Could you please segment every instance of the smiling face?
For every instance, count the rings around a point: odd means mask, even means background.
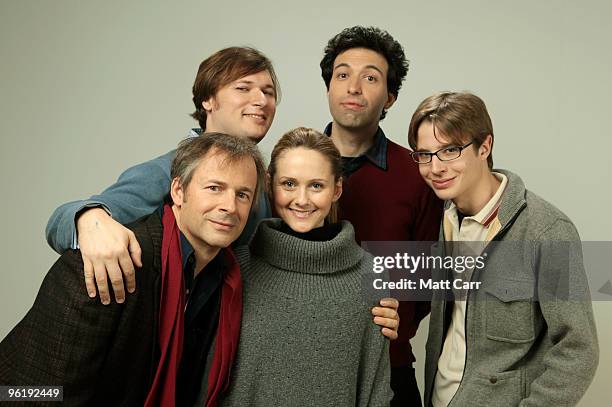
[[[274,84],[268,71],[262,71],[254,74],[245,76],[220,88],[214,97],[204,101],[202,105],[206,111],[206,132],[219,132],[251,139],[255,142],[260,141],[266,134],[274,118],[276,107],[276,96]]]
[[[257,185],[257,170],[253,159],[249,157],[238,158],[229,162],[227,153],[211,150],[199,162],[188,185],[185,189],[180,183],[179,178],[175,178],[172,183],[171,192],[178,226],[196,251],[223,248],[228,246],[239,237],[245,227]]]
[[[387,82],[388,64],[384,56],[374,51],[363,48],[353,48],[341,53],[336,57],[328,92],[328,99],[330,111],[335,122],[339,125],[348,129],[377,128],[383,109],[387,109],[395,102],[395,97],[387,91]]]
[[[449,161],[441,161],[434,155],[431,162],[426,164],[419,164],[419,170],[426,183],[432,188],[437,196],[443,200],[452,200],[463,213],[472,214],[477,212],[482,193],[487,189],[483,187],[489,179],[490,173],[487,163],[487,158],[490,152],[491,142],[490,135],[477,150],[473,145],[464,149],[459,158]],[[427,152],[435,152],[440,149],[453,145],[436,128],[434,134],[434,124],[430,121],[423,121],[417,130],[416,151]],[[466,139],[464,144],[470,143],[470,139]]]
[[[291,229],[297,232],[306,232],[323,225],[333,203],[339,199],[342,191],[342,181],[335,179],[329,160],[320,152],[302,147],[284,150],[276,160],[276,173],[271,181],[275,211]]]

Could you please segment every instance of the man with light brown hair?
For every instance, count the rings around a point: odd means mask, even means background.
[[[492,169],[493,127],[484,102],[478,96],[465,92],[442,92],[426,98],[417,108],[410,123],[408,139],[421,175],[439,198],[445,200],[445,210],[440,230],[441,256],[456,255],[469,247],[472,255],[484,257],[484,268],[435,270],[434,277],[441,281],[464,281],[479,282],[479,289],[462,290],[457,288],[433,291],[425,371],[425,407],[500,406],[575,406],[590,384],[598,363],[597,338],[578,232],[569,218],[559,210],[527,189],[519,176],[507,170]]]
[[[243,232],[252,205],[256,201],[265,177],[264,164],[257,147],[251,142],[242,138],[219,133],[208,133],[183,140],[176,151],[171,168],[172,179],[164,205],[152,213],[127,226],[142,247],[142,266],[136,275],[139,289],[122,304],[113,303],[108,306],[84,295],[83,264],[80,251],[67,250],[47,273],[33,306],[28,313],[0,344],[0,385],[63,386],[63,401],[68,405],[143,405],[148,406],[193,405],[202,391],[208,405],[214,405],[229,383],[231,366],[237,350],[242,308],[242,283],[239,266],[229,246]]]

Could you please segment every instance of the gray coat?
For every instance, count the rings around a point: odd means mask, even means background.
[[[521,179],[516,175],[506,171],[498,171],[508,176],[508,185],[504,193],[498,215],[502,228],[486,249],[487,256],[485,269],[474,270],[471,281],[482,281],[481,289],[469,292],[467,303],[465,327],[467,351],[462,381],[449,406],[491,407],[530,406],[573,406],[578,402],[592,381],[598,362],[598,348],[596,331],[582,258],[579,236],[573,224],[561,211],[526,189]],[[438,360],[441,354],[453,304],[448,298],[449,292],[436,291],[433,298],[428,339],[426,349],[425,382],[425,407],[430,405]],[[449,271],[441,271],[436,278],[449,279]],[[442,226],[439,240],[444,241]],[[444,244],[440,244],[440,251],[444,251]]]

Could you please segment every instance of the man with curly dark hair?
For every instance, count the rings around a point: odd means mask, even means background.
[[[344,163],[344,192],[340,200],[340,217],[353,223],[357,241],[373,241],[436,240],[442,211],[441,203],[420,177],[418,168],[411,158],[410,151],[388,139],[378,125],[397,98],[408,69],[408,63],[401,45],[387,32],[375,27],[354,26],[345,29],[328,41],[320,66],[327,90],[329,106],[333,120],[325,129],[342,155]],[[403,302],[398,310],[401,320],[398,339],[391,344],[392,386],[395,395],[391,405],[420,406],[421,401],[412,364],[415,360],[409,340],[415,335],[419,323],[429,312],[429,303]]]
[[[405,56],[402,46],[387,32],[374,27],[369,27],[355,26],[344,30],[329,41],[325,50],[324,56],[320,64],[322,76],[329,92],[330,84],[334,70],[334,62],[340,53],[358,48],[362,48],[377,53],[385,59],[387,63],[386,81],[389,98],[385,105],[379,120],[384,120],[387,111],[396,100],[403,81],[407,73],[408,69],[409,63]],[[330,102],[330,110],[332,106]]]

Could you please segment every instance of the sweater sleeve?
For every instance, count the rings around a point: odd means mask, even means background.
[[[76,227],[75,223],[77,214],[87,207],[102,207],[117,221],[122,224],[130,223],[152,212],[161,205],[170,188],[170,170],[171,162],[175,154],[175,149],[163,155],[132,167],[123,172],[115,183],[106,189],[100,194],[92,196],[88,199],[69,202],[58,207],[51,216],[47,224],[46,231],[47,242],[54,250],[60,254],[71,248],[76,249],[77,245]]]
[[[599,354],[596,329],[582,257],[581,243],[578,234],[573,225],[568,220],[560,219],[546,231],[537,248],[535,268],[539,279],[538,286],[539,305],[547,327],[547,336],[551,338],[554,344],[543,359],[544,367],[542,374],[531,383],[529,397],[521,401],[520,407],[575,406],[586,391],[594,376],[598,362]]]
[[[393,393],[390,386],[390,375],[389,340],[381,336],[378,328],[368,327],[368,332],[362,346],[362,361],[359,374],[361,378],[356,406],[389,406]]]

